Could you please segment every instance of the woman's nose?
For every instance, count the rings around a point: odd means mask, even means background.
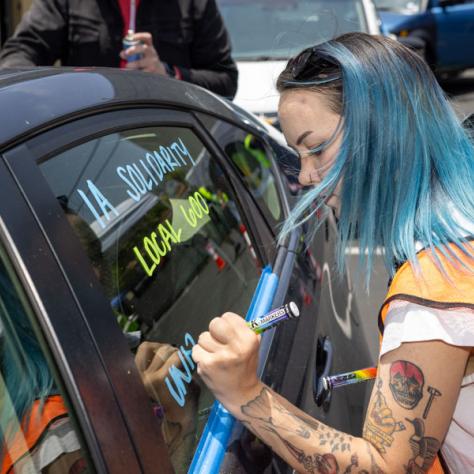
[[[312,185],[319,184],[321,180],[319,175],[317,171],[314,167],[310,166],[302,166],[298,177],[299,183],[303,186],[308,186]]]

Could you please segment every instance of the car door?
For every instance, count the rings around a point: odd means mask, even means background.
[[[474,51],[471,46],[474,40],[474,1],[455,0],[443,7],[439,6],[440,1],[432,1],[433,6],[432,11],[436,24],[437,50],[437,62],[444,67],[450,67],[463,69],[474,66]]]
[[[176,472],[186,472],[214,398],[195,374],[190,350],[200,332],[206,329],[211,319],[229,309],[244,315],[259,280],[262,265],[273,260],[275,247],[271,232],[244,186],[206,136],[195,118],[184,111],[161,109],[130,110],[96,114],[41,134],[24,144],[22,156],[11,152],[7,159],[50,243],[86,320],[112,383],[139,458],[154,459],[153,469],[144,462],[144,472],[156,472],[156,462],[164,456],[163,469],[168,455]],[[150,400],[144,403],[139,401],[144,392],[133,364],[133,355],[144,348],[153,350],[157,357],[164,359],[156,380],[146,388]],[[157,451],[145,425],[140,426],[139,417],[144,416],[161,431],[166,443],[168,454]],[[126,344],[130,349],[126,362],[117,357],[117,350]],[[28,155],[29,167],[25,166],[24,154]],[[55,231],[59,225],[65,231],[60,234]]]

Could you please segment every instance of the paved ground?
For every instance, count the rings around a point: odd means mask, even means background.
[[[464,118],[474,112],[474,70],[469,70],[460,76],[459,78],[444,82],[443,87],[451,99],[456,111],[460,117]]]
[[[383,301],[387,288],[388,277],[380,257],[377,257],[373,279],[368,296],[361,284],[357,283],[355,287],[357,302],[366,333],[365,335],[368,343],[371,354],[375,364],[378,356],[378,345],[377,316],[380,305]],[[443,83],[443,87],[451,99],[456,111],[460,117],[464,118],[474,112],[474,69],[457,78]],[[354,275],[358,256],[352,251],[348,256],[349,267]],[[352,280],[359,282],[364,279],[356,277]]]

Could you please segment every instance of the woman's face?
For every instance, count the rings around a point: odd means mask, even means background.
[[[322,150],[312,154],[310,151],[332,138],[340,122],[340,115],[331,110],[323,94],[303,89],[295,89],[281,93],[279,107],[279,117],[282,129],[289,146],[297,152],[300,158],[300,165],[299,182],[304,186],[313,186],[319,184],[326,175],[335,161],[340,148],[343,134],[341,129],[331,144]],[[327,205],[335,210],[336,214],[339,214],[341,181],[339,182],[332,194],[325,199]]]

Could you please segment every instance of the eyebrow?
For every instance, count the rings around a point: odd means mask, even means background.
[[[301,144],[306,137],[312,133],[314,132],[310,130],[301,134],[297,140],[296,139],[296,144],[297,146]]]

